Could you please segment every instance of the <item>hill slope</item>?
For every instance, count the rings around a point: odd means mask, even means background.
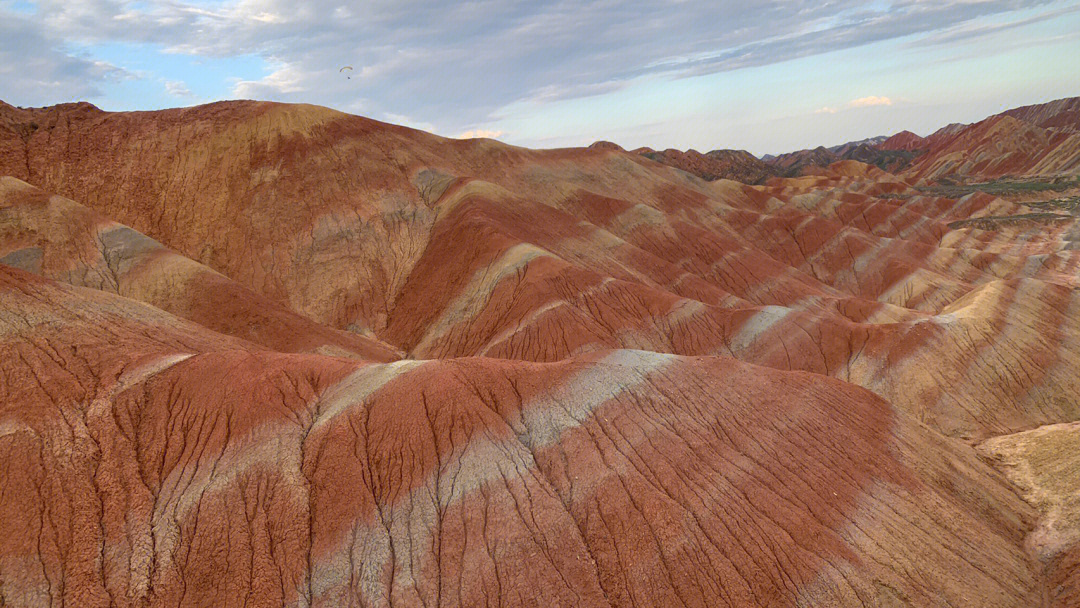
[[[935,144],[906,171],[908,176],[925,181],[939,180],[944,177],[971,181],[1010,177],[1046,177],[1080,175],[1080,131],[1057,129],[1046,129],[1003,113],[970,126]]]
[[[920,604],[970,599],[976,589],[989,607],[1031,604],[1039,591],[1016,524],[1029,526],[1034,514],[969,450],[889,413],[888,405],[864,390],[814,376],[756,368],[721,358],[689,359],[636,351],[617,351],[543,365],[487,359],[366,364],[314,355],[287,355],[255,350],[104,293],[66,287],[0,266],[0,293],[6,302],[0,347],[10,374],[32,381],[2,388],[4,482],[0,543],[4,603],[31,605],[59,600],[86,606],[130,604],[339,606],[354,602],[470,606],[496,599],[514,605],[622,606],[635,604],[764,605],[776,602],[843,603],[905,599]],[[17,319],[46,314],[50,322],[29,329]],[[914,538],[907,521],[924,521]]]
[[[45,193],[13,177],[0,177],[0,262],[74,285],[108,291],[147,303],[212,329],[286,352],[320,352],[386,362],[400,357],[396,350],[369,337],[336,330],[317,324],[197,263],[171,251],[158,242],[127,227],[111,221],[73,201]]]
[[[749,184],[759,184],[777,173],[770,165],[760,160],[745,150],[714,150],[704,154],[694,150],[682,151],[671,149],[656,151],[649,148],[641,148],[633,151],[660,163],[672,166],[697,176],[707,181],[714,181],[718,179],[729,179]]]
[[[924,138],[905,130],[888,138],[872,138],[829,148],[820,147],[770,157],[767,162],[783,176],[794,177],[817,172],[835,162],[843,160],[857,160],[926,184],[941,180],[973,182],[1010,178],[1038,179],[1080,175],[1080,140],[1076,136],[1080,131],[1080,98],[1069,98],[1010,110],[973,124],[950,124]]]
[[[1080,420],[1080,306],[1076,217],[976,193],[954,200],[915,188],[916,180],[850,159],[759,186],[701,179],[614,146],[537,151],[486,140],[453,140],[312,106],[230,102],[161,112],[106,113],[84,103],[29,110],[0,106],[0,194],[0,355],[8,363],[0,390],[0,450],[9,466],[0,472],[0,600],[14,605],[479,605],[1067,605],[1080,591],[1068,571],[1080,540],[1040,501],[1025,502],[1012,462],[1024,460],[1041,487],[1059,487],[1072,469],[1027,456],[1025,431]],[[1051,527],[1059,544],[1050,553],[1032,550]]]

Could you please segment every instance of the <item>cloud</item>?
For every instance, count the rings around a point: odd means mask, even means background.
[[[1059,18],[1080,11],[1080,3],[1026,18],[1001,23],[981,24],[963,23],[925,36],[908,43],[911,47],[934,45],[941,45],[981,37],[1038,23]]]
[[[841,106],[824,106],[814,111],[814,114],[836,114],[841,110],[879,106],[890,106],[894,104],[893,100],[888,97],[882,96],[869,96],[855,99],[854,99]]]
[[[433,123],[422,121],[417,121],[405,115],[393,113],[384,113],[383,117],[388,122],[398,125],[429,132],[434,133],[438,130]]]
[[[272,72],[261,80],[241,80],[236,82],[232,91],[233,95],[239,98],[273,99],[307,91],[306,78],[302,67],[296,64],[281,64]]]
[[[503,135],[505,131],[499,130],[472,129],[461,133],[457,136],[458,139],[487,138],[494,139]]]
[[[165,81],[164,85],[167,93],[172,96],[180,98],[193,99],[197,97],[188,87],[184,82],[178,81]]]
[[[687,0],[676,7],[644,0],[557,0],[541,3],[482,0],[450,4],[439,0],[375,0],[345,4],[338,0],[224,0],[218,4],[198,0],[38,0],[31,15],[15,14],[0,7],[0,31],[16,19],[39,39],[0,35],[0,52],[11,58],[38,56],[44,66],[69,73],[80,85],[54,89],[93,97],[110,75],[90,61],[64,55],[64,45],[118,42],[147,44],[164,52],[213,57],[258,56],[276,68],[263,78],[238,80],[232,87],[233,96],[310,102],[350,109],[363,99],[365,111],[377,115],[397,114],[413,117],[417,124],[439,123],[455,133],[492,120],[500,110],[518,101],[536,104],[609,93],[643,77],[678,78],[763,65],[918,34],[927,34],[968,26],[976,19],[1043,5],[1045,0],[894,0],[884,3],[844,0],[823,3],[806,0]],[[15,76],[0,72],[0,88],[30,99]],[[356,67],[352,79],[341,78],[336,69],[347,64]],[[34,99],[49,101],[49,86],[37,85]]]
[[[894,103],[890,98],[882,96],[867,96],[850,101],[846,106],[850,108],[857,108],[877,106],[890,106]]]
[[[102,86],[109,82],[132,77],[131,73],[110,63],[64,51],[64,40],[56,36],[21,13],[6,12],[0,4],[0,89],[4,96],[14,95],[4,101],[22,105],[43,105],[92,98],[102,94]]]

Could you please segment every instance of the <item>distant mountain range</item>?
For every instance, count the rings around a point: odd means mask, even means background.
[[[683,152],[673,149],[658,151],[645,147],[633,151],[656,161],[673,166],[694,174],[708,181],[720,179],[732,179],[750,184],[760,184],[768,178],[779,174],[776,168],[744,150],[731,150],[727,149],[713,150],[703,154],[695,150]]]
[[[717,150],[704,154],[691,150],[686,152],[670,149],[661,152],[648,148],[639,148],[636,152],[651,159],[683,170],[709,181],[730,179],[750,184],[760,184],[772,177],[794,177],[818,173],[836,161],[853,160],[875,166],[885,171],[922,180],[974,181],[1007,177],[1025,177],[1055,175],[1076,171],[1080,165],[1080,96],[1013,109],[972,124],[950,123],[925,138],[906,130],[890,136],[879,136],[828,147],[823,146],[777,155],[764,155],[760,159],[743,150]]]

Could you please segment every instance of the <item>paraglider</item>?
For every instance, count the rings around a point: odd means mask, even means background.
[[[339,71],[339,73],[343,73],[347,71],[353,71],[353,67],[351,66],[343,66]],[[347,79],[352,79],[350,78],[352,77],[347,75]]]

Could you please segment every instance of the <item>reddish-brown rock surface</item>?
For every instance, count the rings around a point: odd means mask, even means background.
[[[758,186],[700,179],[613,145],[536,152],[487,140],[452,140],[311,106],[234,102],[159,112],[106,113],[84,103],[37,109],[0,108],[0,237],[0,606],[821,606],[1071,606],[1080,593],[1075,499],[1078,461],[1069,455],[1080,413],[1080,264],[1074,216],[978,192],[951,199],[921,187],[927,179],[848,160]]]
[[[914,183],[927,186],[945,178],[953,182],[982,182],[1004,178],[1041,179],[1074,176],[1080,172],[1080,96],[1010,110],[973,124],[950,124],[924,138],[905,130],[887,138],[873,138],[830,148],[820,147],[769,157],[767,163],[779,176],[794,177],[817,173],[837,161],[856,160],[905,177]],[[656,159],[691,172],[695,170],[680,165],[676,156],[670,162],[660,156]]]
[[[1080,174],[1080,131],[1060,128],[1044,128],[1005,113],[981,121],[937,142],[906,171],[909,176],[923,180],[936,180],[944,177],[971,181],[1008,177],[1049,177]]]
[[[673,149],[658,151],[647,148],[639,148],[633,152],[661,163],[678,168],[708,181],[714,181],[720,179],[729,179],[749,184],[758,184],[779,173],[772,166],[744,150],[714,150],[703,154],[692,149],[685,152]]]
[[[1080,97],[1012,109],[971,125],[955,124],[946,126],[923,139],[909,132],[900,132],[878,147],[885,149],[918,150],[921,154],[904,173],[905,177],[925,183],[943,179],[965,182],[976,182],[1007,178],[1048,179],[1075,176],[1080,172]]]
[[[389,362],[400,357],[400,352],[376,340],[319,325],[205,267],[170,250],[149,237],[114,222],[70,200],[49,195],[13,177],[0,177],[0,262],[78,286],[104,290],[147,303],[222,333],[237,336],[285,352],[308,351]]]
[[[928,143],[927,139],[905,130],[890,137],[876,147],[885,150],[905,150],[909,151],[924,150],[928,147]]]

